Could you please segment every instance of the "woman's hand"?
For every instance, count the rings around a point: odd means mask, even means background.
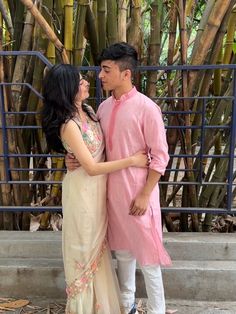
[[[73,171],[77,169],[79,166],[80,168],[80,164],[73,154],[69,153],[67,153],[65,157],[65,164],[68,171]]]
[[[148,155],[145,151],[140,151],[138,152],[132,156],[131,157],[133,162],[132,166],[135,167],[147,167],[149,164],[150,163]]]

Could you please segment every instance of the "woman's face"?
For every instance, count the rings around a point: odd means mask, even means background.
[[[76,95],[75,102],[81,102],[88,98],[89,96],[89,85],[90,85],[88,81],[81,76],[80,79],[79,87],[78,91]]]

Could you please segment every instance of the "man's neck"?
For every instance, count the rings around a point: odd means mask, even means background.
[[[132,83],[129,84],[125,86],[122,86],[113,90],[113,95],[116,100],[119,100],[122,96],[122,95],[126,94],[131,91],[133,87]]]

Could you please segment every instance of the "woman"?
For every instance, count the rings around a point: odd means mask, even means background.
[[[130,157],[110,162],[104,162],[104,142],[100,126],[93,111],[88,105],[84,104],[84,100],[89,97],[89,83],[81,77],[76,67],[69,65],[61,64],[52,67],[47,73],[43,83],[43,89],[44,103],[42,119],[42,124],[49,147],[54,150],[60,152],[66,151],[74,154],[81,166],[74,171],[67,173],[63,181],[62,190],[63,222],[63,257],[67,289],[67,297],[66,314],[76,314],[120,314],[118,287],[112,270],[109,250],[106,241],[107,224],[106,201],[106,174],[115,171],[132,166],[145,167],[147,162],[144,152],[140,152]]]

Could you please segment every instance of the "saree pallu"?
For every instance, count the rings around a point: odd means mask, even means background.
[[[106,175],[89,176],[81,166],[74,171],[67,173],[63,181],[62,190],[63,223],[62,232],[62,246],[66,285],[67,299],[66,314],[121,314],[120,308],[119,291],[117,280],[113,268],[112,270],[110,251],[107,245],[106,239],[107,229],[106,186]],[[91,153],[96,161],[104,161],[104,145],[98,145]],[[86,141],[86,136],[83,137]]]

